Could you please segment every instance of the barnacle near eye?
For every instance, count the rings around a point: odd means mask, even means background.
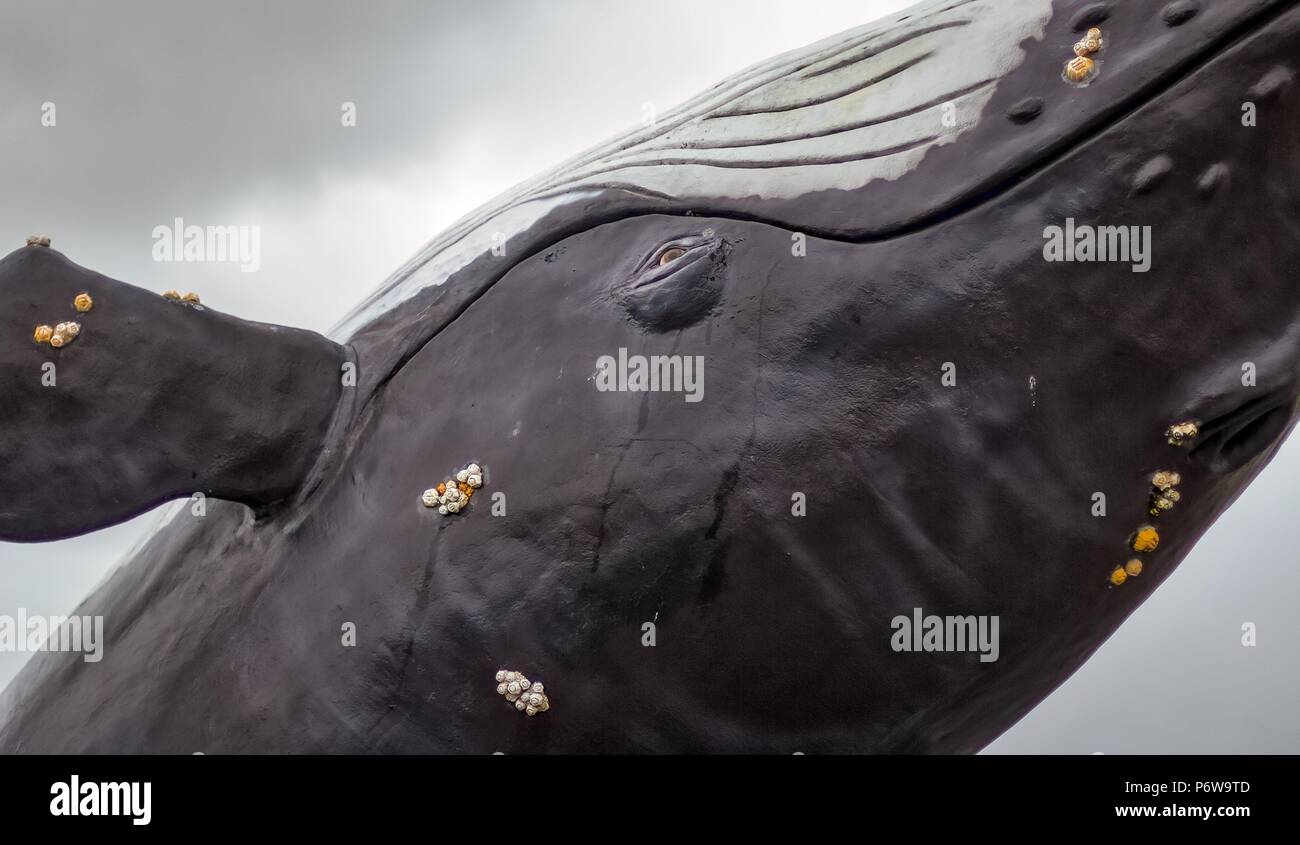
[[[668,248],[661,253],[658,262],[658,266],[664,266],[682,257],[687,251],[683,248],[678,246],[674,246]]]

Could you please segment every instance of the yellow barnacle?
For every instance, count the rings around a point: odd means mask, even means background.
[[[1133,550],[1139,552],[1150,552],[1155,550],[1159,544],[1159,535],[1157,529],[1149,525],[1140,527],[1134,536],[1132,543]]]
[[[1180,446],[1184,444],[1197,436],[1199,432],[1199,426],[1193,421],[1187,421],[1170,426],[1165,433],[1169,444],[1175,446]]]
[[[1127,579],[1127,573],[1123,567],[1116,567],[1112,572],[1109,579],[1112,584],[1116,586],[1122,585]]]
[[[199,295],[193,292],[188,292],[181,297],[182,301],[193,304],[200,304],[200,299]]]
[[[162,293],[162,296],[170,300],[176,300],[178,301],[182,298],[178,291],[174,290],[167,290]]]
[[[81,313],[89,312],[93,307],[93,300],[88,293],[82,292],[75,297],[73,303],[75,310]]]
[[[1077,56],[1068,62],[1065,67],[1065,76],[1070,82],[1079,83],[1087,79],[1093,72],[1095,68],[1095,63],[1092,59],[1082,56]]]
[[[1143,570],[1143,564],[1141,560],[1135,558],[1130,560],[1125,564],[1124,571],[1128,577],[1135,577],[1141,574]]]
[[[36,327],[34,333],[34,341],[39,344],[51,342],[50,341],[54,333],[52,326],[42,324]]]

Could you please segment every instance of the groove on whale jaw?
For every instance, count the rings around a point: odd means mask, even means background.
[[[295,360],[331,373],[330,388],[303,389],[291,443],[260,490],[297,492],[258,508],[216,501],[202,520],[180,514],[78,610],[106,617],[103,661],[40,654],[4,695],[0,749],[12,751],[303,751],[520,753],[557,751],[974,752],[1010,726],[1082,664],[1164,579],[1274,452],[1295,422],[1300,294],[1287,272],[1300,261],[1296,87],[1285,80],[1300,34],[1294,3],[1209,4],[1173,25],[1158,4],[1105,4],[1105,61],[1091,85],[1077,89],[1060,79],[1082,5],[949,0],[773,60],[716,87],[677,113],[523,186],[442,235],[343,325],[348,350],[315,337],[294,338]],[[997,51],[1000,75],[950,137],[865,159],[881,176],[799,185],[778,170],[832,172],[846,161],[784,167],[777,144],[737,144],[745,127],[810,133],[806,115],[868,114],[883,90],[910,100],[880,103],[907,128],[943,130],[943,96],[963,87],[951,68],[977,47]],[[1150,267],[1044,259],[1042,232],[1064,222],[1153,227]],[[1000,619],[997,661],[968,651],[895,651],[890,621],[915,612]],[[623,351],[649,359],[703,358],[702,401],[676,390],[598,391],[595,362]],[[451,518],[425,505],[420,494],[471,460],[490,470],[490,483]],[[496,690],[498,670],[543,681],[549,709],[530,718]],[[1151,518],[1153,478],[1177,472],[1178,507]],[[94,288],[95,309],[70,353],[96,349],[94,318],[114,297]],[[338,363],[354,349],[360,370],[354,398],[336,389]],[[708,138],[735,144],[746,167],[666,160],[723,156]],[[879,141],[902,127],[886,121],[834,134]],[[1240,126],[1241,100],[1258,91],[1259,125]],[[1154,518],[1159,542],[1133,547],[1140,528]],[[1197,435],[1171,445],[1170,428],[1193,421]],[[1107,516],[1090,514],[1093,492],[1106,492]],[[1256,365],[1257,387],[1242,386],[1242,361]],[[508,233],[504,255],[490,252],[491,232]],[[331,459],[303,471],[322,442]]]

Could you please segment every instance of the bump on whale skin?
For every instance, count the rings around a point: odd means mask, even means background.
[[[782,197],[762,191],[769,167],[748,172],[754,190],[715,196],[590,182],[512,234],[506,256],[447,252],[472,241],[478,217],[419,256],[348,323],[362,365],[358,405],[311,494],[257,515],[238,503],[214,502],[201,520],[182,512],[77,611],[106,617],[103,661],[39,654],[6,692],[0,751],[306,752],[974,752],[1009,727],[1082,664],[1164,579],[1274,453],[1295,422],[1300,335],[1300,150],[1300,105],[1293,86],[1272,86],[1256,127],[1240,125],[1242,99],[1298,52],[1300,15],[1293,3],[1210,4],[1176,28],[1165,24],[1159,3],[1108,4],[1106,65],[1087,89],[1064,86],[1059,75],[1080,4],[1059,3],[981,108],[983,117],[897,178]],[[1041,233],[1064,220],[1154,227],[1151,271],[1134,275],[1125,264],[1045,263]],[[635,355],[704,355],[704,401],[688,404],[679,393],[602,393],[591,382],[597,358],[625,347]],[[895,653],[890,620],[913,612],[1000,616],[1000,659],[982,664],[973,653]],[[666,332],[628,312],[628,291],[673,289],[651,257],[687,237],[719,247],[691,271],[717,296],[652,312],[672,317]],[[1178,471],[1182,501],[1160,520],[1160,546],[1120,589],[1107,576],[1131,557],[1127,538],[1146,518],[1152,472]],[[419,492],[471,458],[487,468],[491,482],[454,521],[423,508]],[[499,700],[492,673],[506,665],[545,682],[552,709],[529,720]],[[1197,419],[1205,441],[1181,452],[1164,440],[1170,423]],[[1133,179],[1157,155],[1171,163],[1145,193],[1132,192]],[[1030,96],[1045,101],[1039,117],[1021,125],[1005,116]],[[1202,175],[1216,165],[1232,175],[1206,195]],[[1091,494],[1107,492],[1108,517],[1091,516]],[[1258,387],[1241,387],[1243,361],[1257,365]],[[340,645],[340,626],[357,625],[357,647]],[[807,495],[807,516],[791,514],[792,493]],[[940,383],[943,362],[956,363],[956,386]],[[642,646],[644,623],[657,625],[656,646]],[[501,204],[479,215],[491,232]]]

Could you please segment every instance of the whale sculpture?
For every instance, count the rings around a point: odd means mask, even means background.
[[[41,653],[8,688],[0,712],[0,750],[11,752],[976,752],[1071,675],[1162,581],[1275,452],[1296,419],[1300,349],[1300,91],[1295,83],[1300,7],[1280,0],[1074,3],[1044,0],[940,0],[754,66],[663,117],[506,194],[439,236],[326,337],[247,321],[131,287],[74,264],[76,244],[34,242],[0,260],[0,538],[29,542],[78,535],[180,498],[178,513],[77,610],[105,619],[102,660]],[[76,320],[80,331],[56,348],[32,330]],[[1250,566],[1224,561],[1225,577],[1250,577]],[[39,381],[46,363],[57,365],[57,388]]]

